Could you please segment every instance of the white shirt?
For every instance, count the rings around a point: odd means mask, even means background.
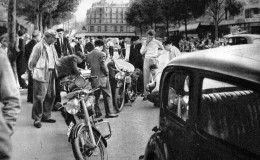
[[[147,43],[147,41],[144,42],[140,51],[140,53],[145,55],[145,58],[157,58],[158,56],[158,49],[161,48],[163,49],[164,48],[161,42],[155,39],[152,39],[151,41]]]
[[[109,46],[114,47],[114,43],[111,41],[110,40],[107,44],[108,47],[111,47]]]
[[[45,45],[48,56],[48,61],[49,59],[48,63],[49,65],[49,69],[54,69],[55,65],[55,62],[53,49],[52,45],[53,44],[49,45],[44,41],[44,45]]]
[[[177,47],[173,46],[172,47],[169,53],[169,61],[178,56],[182,54],[181,53],[179,49]]]

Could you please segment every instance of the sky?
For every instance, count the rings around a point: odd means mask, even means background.
[[[94,3],[99,1],[101,0],[82,0],[81,4],[79,4],[77,11],[75,13],[77,21],[84,21],[86,16],[86,12],[90,7],[91,9],[92,3]],[[128,0],[105,0],[110,3],[112,2],[119,3],[124,2],[122,3],[127,3],[130,1]]]

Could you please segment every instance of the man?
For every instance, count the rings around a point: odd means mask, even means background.
[[[15,125],[16,121],[21,110],[20,109],[20,95],[12,69],[6,54],[0,53],[0,105],[1,109],[0,120],[0,159],[3,160],[11,160],[12,151],[11,136],[12,135],[14,131],[13,129]]]
[[[57,74],[58,74],[55,82],[56,94],[55,105],[53,109],[53,110],[57,110],[60,106],[61,108],[61,98],[60,93],[62,89],[61,88],[60,83],[60,79],[64,78],[66,76],[72,75],[77,76],[81,74],[77,65],[82,63],[84,61],[85,57],[85,56],[82,52],[78,51],[74,54],[76,55],[71,55],[59,58],[56,65],[57,67]]]
[[[108,39],[107,46],[109,50],[110,58],[113,58],[114,52],[114,44],[111,39]]]
[[[88,53],[85,53],[84,48],[85,47],[83,43],[83,39],[81,38],[79,38],[78,42],[75,46],[75,53],[80,52],[84,55]],[[85,69],[86,65],[84,59],[82,62],[78,64],[78,67],[84,69]]]
[[[146,32],[147,36],[147,40],[145,41],[144,42],[140,51],[141,54],[144,55],[144,62],[143,71],[144,83],[144,87],[149,83],[150,77],[150,71],[149,66],[153,64],[154,64],[158,65],[158,61],[157,57],[159,56],[158,51],[159,48],[163,49],[163,46],[161,42],[155,39],[155,34],[156,34],[154,30],[150,30]],[[143,100],[147,100],[147,94],[148,94],[145,88],[144,88],[144,96]]]
[[[101,91],[103,96],[104,102],[104,104],[106,112],[106,118],[111,118],[118,117],[118,115],[113,113],[115,113],[112,101],[110,83],[109,85],[108,73],[108,69],[105,64],[106,56],[106,54],[102,51],[104,43],[102,40],[96,40],[95,43],[95,49],[88,54],[87,57],[87,62],[90,66],[91,70],[91,75],[94,76],[98,76],[98,78],[94,80],[93,79],[92,86],[94,88],[98,87],[101,89],[99,90],[94,92],[95,96],[95,105],[96,117],[98,117],[102,116],[101,110],[100,110],[98,101],[100,96]]]
[[[21,30],[19,30],[17,34],[18,35],[15,47],[16,48],[17,60],[16,59],[17,65],[17,74],[19,83],[21,88],[27,88],[27,85],[25,81],[21,76],[25,73],[27,68],[24,56],[24,49],[23,45],[24,46],[23,42],[24,36],[24,32]]]
[[[124,58],[125,56],[126,51],[125,48],[125,42],[123,38],[120,38],[119,41],[119,45],[121,49],[119,50],[118,51],[119,55],[122,54]]]
[[[53,107],[55,98],[55,79],[56,65],[55,63],[58,57],[55,48],[53,44],[56,40],[56,30],[49,29],[44,32],[44,38],[38,43],[34,47],[31,55],[29,61],[29,68],[33,73],[33,99],[32,118],[34,121],[34,126],[37,128],[41,128],[42,126],[41,122],[51,123],[55,123],[57,121],[51,118],[51,111]]]
[[[85,44],[85,54],[87,54],[91,52],[95,47],[94,46],[94,38],[92,37],[90,37],[90,41]]]
[[[153,65],[149,65],[151,66],[149,67],[153,78],[151,83],[150,83],[146,85],[146,90],[151,92],[147,95],[147,99],[153,103],[154,103],[155,108],[156,107],[158,107],[159,103],[159,90],[160,80],[162,72],[160,71],[159,70],[157,65],[155,64],[151,64]]]
[[[140,50],[142,46],[142,45],[139,41],[139,36],[135,36],[131,38],[131,41],[132,43],[130,47],[129,63],[131,63],[137,70],[137,68],[141,70],[143,70],[143,60],[144,62],[142,54],[141,55]],[[142,94],[143,92],[144,87],[143,84],[143,78],[140,76],[137,81],[137,88],[138,92]]]
[[[28,62],[32,51],[34,46],[41,40],[41,35],[42,35],[40,31],[36,30],[35,30],[32,35],[32,39],[27,45],[26,43],[25,50],[25,58],[27,66],[28,66]],[[27,102],[33,103],[33,85],[32,72],[30,70],[26,70],[28,71],[28,89],[27,98]]]
[[[62,29],[57,29],[58,35],[58,37],[56,43],[54,45],[57,52],[58,58],[69,55],[72,55],[73,53],[72,49],[69,42],[68,37],[67,39],[64,35],[64,30]]]

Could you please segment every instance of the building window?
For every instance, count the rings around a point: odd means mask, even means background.
[[[99,19],[99,23],[103,22],[101,21],[103,20]]]
[[[117,32],[117,26],[114,26],[114,31]]]
[[[123,32],[123,26],[120,26],[120,32]]]
[[[101,30],[101,26],[98,26],[98,32],[102,31]]]
[[[90,32],[94,32],[94,26],[90,26]]]
[[[112,23],[112,19],[110,19],[110,23]]]
[[[105,26],[105,33],[107,30],[107,26]]]

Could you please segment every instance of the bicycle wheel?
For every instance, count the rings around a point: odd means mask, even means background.
[[[119,112],[121,112],[124,106],[125,100],[125,90],[123,86],[122,86],[118,88],[116,88],[115,93],[115,97],[114,95],[115,101],[115,109]]]
[[[79,130],[76,138],[72,139],[72,147],[74,156],[76,159],[77,160],[107,160],[108,158],[107,152],[104,144],[102,140],[100,139],[99,143],[98,143],[96,148],[93,149],[91,146],[91,139],[89,134],[89,130],[87,126],[84,126]],[[96,142],[98,142],[99,138],[99,136],[94,132],[93,132]]]

